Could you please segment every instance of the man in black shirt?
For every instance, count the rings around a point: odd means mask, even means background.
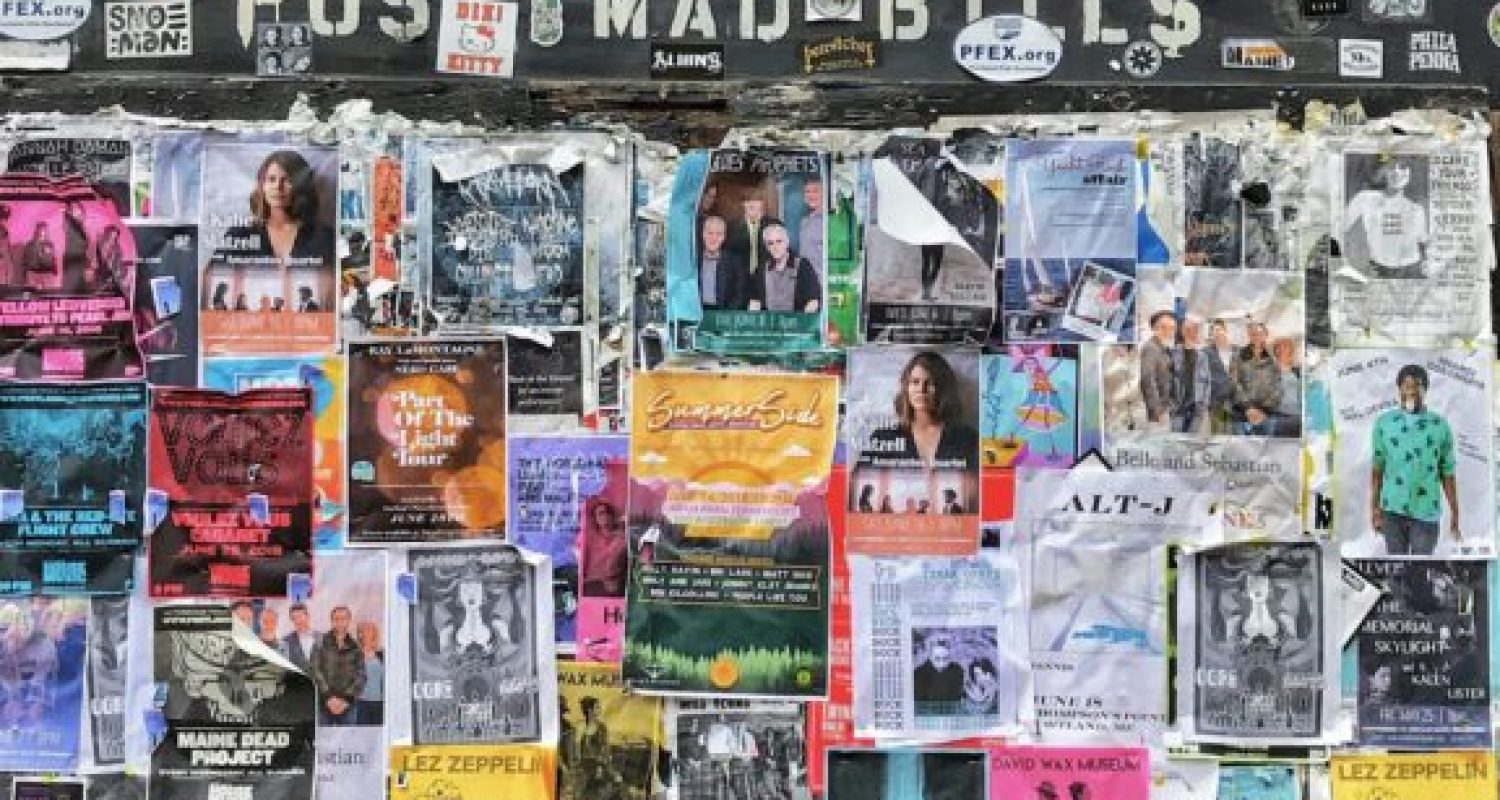
[[[957,703],[962,700],[964,691],[964,669],[952,660],[949,642],[945,639],[938,639],[929,645],[927,662],[916,668],[914,676],[914,700],[918,702]]]

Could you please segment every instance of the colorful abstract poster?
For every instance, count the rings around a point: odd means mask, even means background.
[[[980,481],[979,401],[980,357],[978,349],[869,346],[849,351],[844,433],[852,464],[847,499],[849,552],[873,555],[969,555],[979,547]]]
[[[198,376],[198,306],[195,299],[198,295],[198,225],[135,220],[128,224],[136,244],[136,277],[134,303],[135,328],[146,363],[146,379],[153,385],[196,387]]]
[[[1465,800],[1496,800],[1500,795],[1495,777],[1496,758],[1493,752],[1472,750],[1424,753],[1384,754],[1335,754],[1330,758],[1329,772],[1332,788],[1332,800],[1451,800],[1456,797]]]
[[[224,604],[190,605],[158,605],[154,610],[154,682],[160,695],[158,708],[164,723],[163,738],[151,753],[151,797],[166,800],[207,800],[220,797],[252,797],[270,800],[296,800],[312,796],[314,780],[317,693],[312,678],[267,646]]]
[[[984,751],[942,750],[918,750],[902,748],[889,750],[869,750],[841,749],[828,752],[825,767],[829,776],[824,800],[852,800],[941,797],[945,800],[988,800],[988,758]]]
[[[204,265],[199,290],[201,341],[204,355],[289,354],[333,352],[336,332],[336,223],[338,148],[312,145],[215,141],[204,145],[203,173],[214,178],[203,182],[201,243]]]
[[[586,506],[605,488],[608,464],[628,459],[629,438],[620,436],[528,436],[511,436],[508,447],[508,538],[516,545],[548,555],[552,559],[555,618],[554,631],[560,646],[572,646],[575,641],[575,621],[578,610],[580,555],[576,548],[582,537]],[[592,579],[614,583],[606,573],[613,571],[605,563],[614,554],[603,541],[596,539],[590,555],[597,558]],[[622,594],[627,552],[623,527],[619,528],[616,542],[618,588]]]
[[[578,606],[576,616],[576,656],[580,661],[618,663],[621,659],[627,585],[630,573],[630,541],[627,529],[627,495],[629,491],[628,458],[604,464],[604,479],[597,491],[585,499],[581,509],[578,540],[575,547],[578,561]]]
[[[142,501],[146,480],[146,437],[147,389],[142,383],[72,384],[34,384],[0,383],[0,553],[0,594],[122,592],[131,589],[132,563],[142,537]]]
[[[613,665],[558,662],[558,681],[560,708],[559,771],[558,800],[595,800],[599,798],[651,797],[654,787],[658,757],[663,745],[663,708],[661,698],[626,693],[619,672]]]
[[[72,772],[78,763],[87,655],[86,631],[89,602],[86,598],[37,598],[0,598],[0,687],[7,700],[0,708],[0,768],[9,771],[35,771]]]
[[[1002,303],[1008,342],[1088,341],[1132,341],[1134,336],[1134,308],[1138,230],[1136,144],[1126,140],[1021,138],[1007,144],[1005,265]]]
[[[990,753],[989,799],[994,800],[1009,800],[1034,797],[1043,800],[1067,797],[1082,800],[1086,798],[1116,800],[1151,800],[1151,768],[1149,751],[1143,748],[1113,747],[1086,748],[1017,746],[994,749]]]
[[[828,664],[828,478],[836,442],[838,385],[836,378],[815,375],[764,373],[727,374],[654,371],[633,378],[628,529],[634,558],[628,592],[623,672],[627,685],[636,691],[809,698],[826,696]],[[725,631],[738,632],[733,641],[725,640]]]
[[[1357,738],[1361,746],[1421,749],[1489,748],[1492,740],[1491,699],[1489,566],[1488,562],[1364,560],[1355,563],[1360,573],[1385,588],[1385,593],[1359,627],[1355,640],[1358,667]]]
[[[430,542],[474,538],[504,538],[506,510],[506,352],[504,339],[458,339],[437,341],[357,342],[348,343],[348,542],[353,545]]]
[[[314,440],[311,391],[304,389],[255,389],[232,395],[206,390],[159,388],[153,390],[148,449],[152,503],[160,496],[163,509],[152,508],[154,529],[149,538],[150,596],[154,598],[195,597],[285,597],[290,576],[311,574]]]
[[[1079,365],[1077,359],[1050,355],[1046,348],[1011,347],[1009,352],[983,356],[981,360],[980,411],[980,428],[982,463],[985,468],[1035,466],[1067,469],[1077,460]]]
[[[87,700],[89,752],[93,766],[111,766],[123,764],[125,760],[126,737],[124,728],[129,654],[127,642],[129,599],[126,595],[90,598],[88,630],[88,655]]]
[[[344,480],[344,359],[332,356],[289,356],[285,357],[235,358],[224,357],[203,359],[201,385],[205,388],[232,393],[261,388],[290,388],[305,387],[312,391],[314,447],[314,544],[317,549],[335,549],[342,546],[345,521]]]
[[[392,772],[389,790],[390,800],[460,800],[464,798],[554,798],[558,775],[558,750],[552,746],[519,744],[503,745],[445,745],[396,746],[391,749]]]

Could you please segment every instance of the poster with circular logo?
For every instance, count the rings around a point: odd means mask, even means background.
[[[1018,15],[997,15],[978,20],[962,30],[956,38],[953,47],[954,58],[963,68],[980,78],[992,82],[1017,82],[1039,79],[1050,75],[1061,61],[1062,43],[1053,30],[1031,18]]]
[[[0,3],[0,35],[17,39],[36,41],[59,39],[72,33],[83,25],[90,13],[91,3],[87,0],[29,0],[25,2]]]

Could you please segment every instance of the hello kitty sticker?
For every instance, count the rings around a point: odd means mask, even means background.
[[[518,12],[518,4],[511,2],[485,2],[481,0],[444,0],[439,37],[436,70],[441,73],[474,75],[509,78],[513,76]]]

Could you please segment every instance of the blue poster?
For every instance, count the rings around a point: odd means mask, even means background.
[[[984,467],[1037,467],[1070,468],[1076,460],[1078,367],[1077,360],[1050,356],[1048,347],[1012,348],[1008,354],[983,355],[981,395],[981,447]]]
[[[1008,342],[1131,341],[1133,337],[1138,229],[1136,210],[1136,158],[1134,142],[1122,140],[1018,140],[1007,147],[1004,315]]]
[[[1289,765],[1258,765],[1226,764],[1221,766],[1218,793],[1218,800],[1299,800],[1301,793],[1296,768]]]
[[[82,708],[83,673],[86,662],[86,620],[89,600],[79,597],[61,598],[7,598],[0,601],[0,689],[6,700],[0,704],[0,770],[40,772],[48,771],[71,772],[77,765]]]

